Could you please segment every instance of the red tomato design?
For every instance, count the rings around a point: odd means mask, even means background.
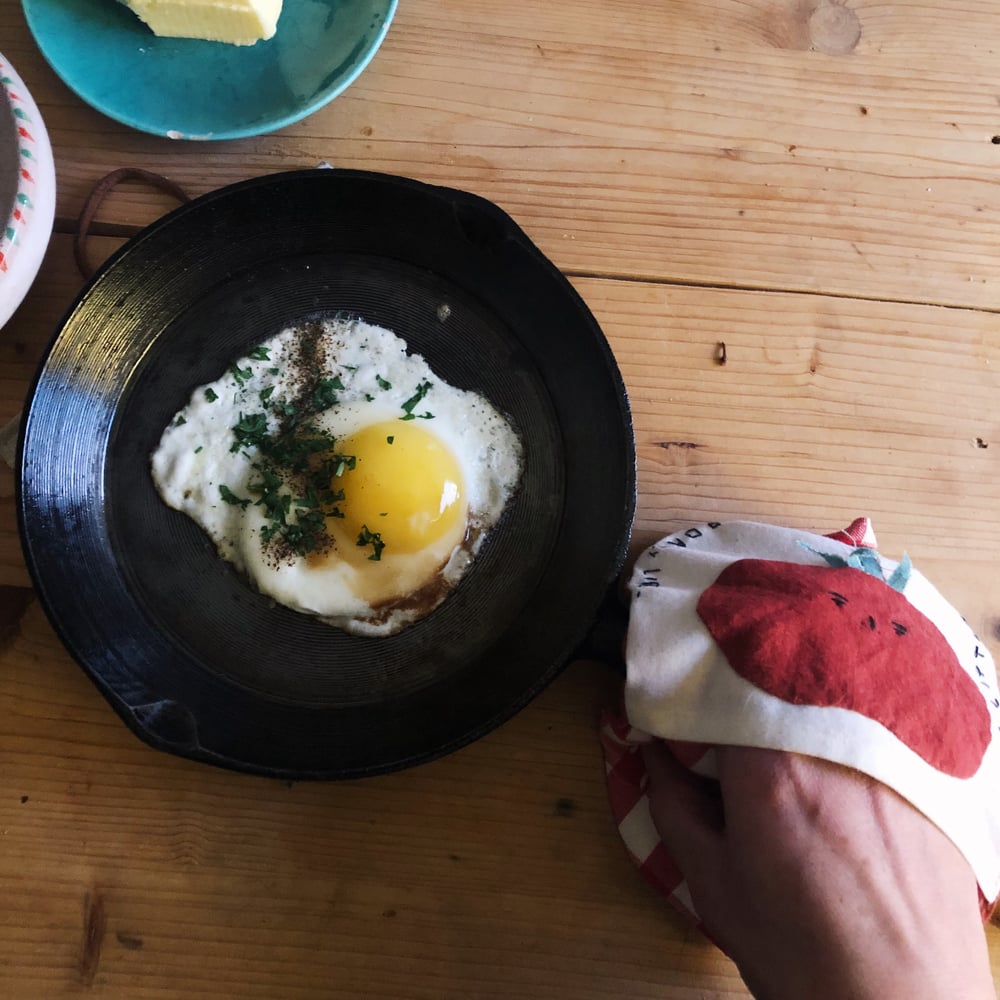
[[[991,720],[984,698],[937,627],[898,592],[879,579],[856,568],[807,565],[746,558],[728,566],[698,600],[699,615],[737,673],[766,692],[791,704],[840,707],[858,712],[883,725],[924,760],[941,771],[960,779],[976,773],[991,739]]]

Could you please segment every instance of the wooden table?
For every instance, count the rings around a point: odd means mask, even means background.
[[[214,144],[183,143],[132,132],[83,105],[42,61],[15,0],[0,0],[0,45],[38,100],[54,145],[59,183],[56,231],[36,286],[0,336],[0,424],[17,414],[46,341],[81,283],[71,258],[71,234],[87,191],[113,167],[158,170],[196,195],[248,176],[320,163],[396,172],[477,192],[504,207],[572,280],[605,328],[630,390],[637,428],[640,494],[636,544],[705,519],[748,518],[826,531],[869,513],[888,556],[908,552],[998,655],[1000,632],[996,563],[1000,548],[1000,73],[1000,8],[989,2],[778,0],[550,0],[404,0],[378,57],[346,94],[305,121],[261,138]],[[298,1000],[302,998],[733,998],[747,995],[733,967],[645,887],[626,859],[607,809],[594,717],[617,693],[613,675],[596,663],[574,663],[529,707],[489,737],[440,761],[406,772],[347,784],[286,784],[198,766],[148,749],[129,733],[63,649],[33,595],[17,539],[11,470],[0,470],[0,994],[18,1000],[70,997]],[[91,251],[105,255],[172,204],[145,186],[123,186],[103,206]],[[1000,973],[1000,937],[990,928],[991,953]]]

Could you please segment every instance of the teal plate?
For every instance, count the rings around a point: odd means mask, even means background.
[[[156,37],[130,10],[116,0],[22,0],[27,22],[43,55],[61,79],[85,101],[109,117],[141,131],[177,139],[219,140],[246,137],[269,132],[297,121],[316,111],[346,89],[369,63],[386,35],[398,0],[286,0],[274,38],[246,47],[197,40]]]

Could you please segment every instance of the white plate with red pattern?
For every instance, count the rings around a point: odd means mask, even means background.
[[[20,304],[35,279],[50,239],[54,218],[56,185],[54,163],[48,135],[37,107],[27,87],[7,58],[0,54],[0,227],[0,328],[4,325]]]

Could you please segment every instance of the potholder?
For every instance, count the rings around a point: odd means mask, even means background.
[[[625,845],[644,876],[692,918],[698,919],[682,875],[660,841],[649,814],[640,744],[654,738],[664,739],[682,762],[704,776],[715,777],[715,745],[755,746],[799,752],[853,767],[891,786],[945,832],[965,856],[977,876],[984,919],[1000,895],[1000,697],[992,656],[959,614],[907,560],[891,561],[878,554],[870,524],[862,517],[842,532],[827,536],[751,522],[710,523],[666,537],[639,556],[630,583],[631,606],[626,655],[627,671],[623,712],[604,714],[601,730],[611,806]]]

